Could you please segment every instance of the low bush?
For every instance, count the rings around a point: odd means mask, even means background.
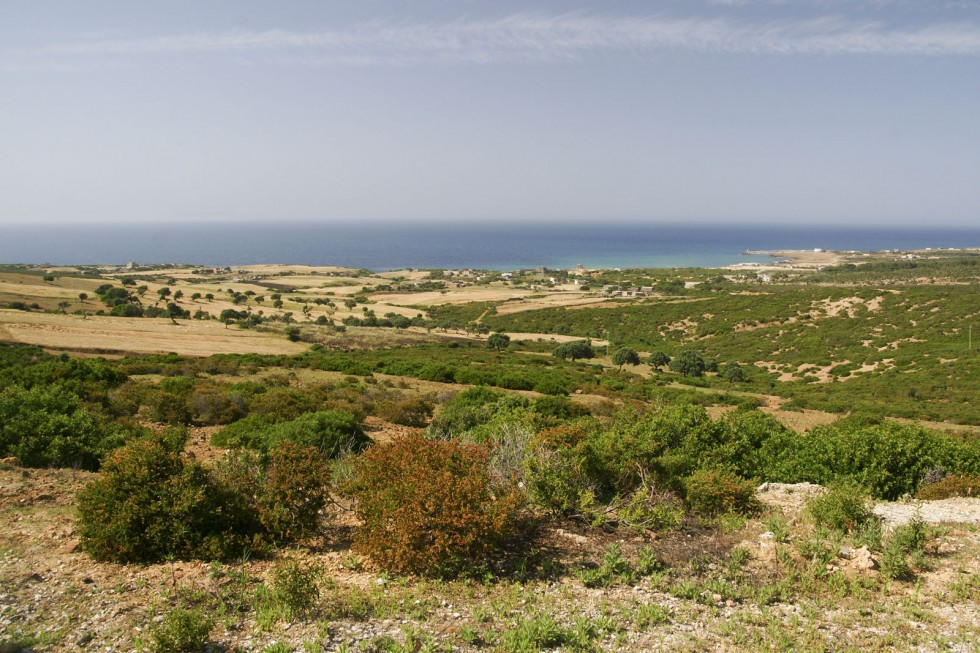
[[[713,516],[729,512],[743,514],[749,514],[758,510],[759,504],[755,496],[755,485],[725,470],[702,469],[694,472],[686,481],[686,503],[692,511],[699,514]]]
[[[881,557],[881,565],[882,573],[888,578],[899,580],[907,580],[912,577],[914,568],[920,568],[925,566],[926,545],[934,536],[934,531],[917,515],[906,523],[896,527],[889,537]]]
[[[101,460],[106,453],[121,445],[131,433],[119,426],[103,424],[84,408],[78,396],[58,387],[48,388],[37,386],[28,390],[16,385],[0,391],[0,457],[15,456],[25,467],[75,467],[92,470],[98,469]]]
[[[418,573],[441,576],[457,574],[480,566],[515,532],[520,501],[515,493],[494,487],[487,466],[489,454],[486,448],[452,441],[432,441],[419,436],[409,436],[390,443],[371,447],[356,462],[356,474],[349,491],[356,501],[355,512],[363,524],[353,539],[355,548],[388,570],[400,573]]]
[[[291,442],[281,442],[271,452],[263,473],[258,493],[259,519],[266,530],[276,541],[292,541],[313,535],[319,528],[320,512],[328,502],[330,472],[327,462],[317,450],[309,447],[302,447]]]
[[[270,582],[259,587],[256,593],[256,618],[259,626],[269,630],[279,621],[289,622],[310,612],[320,595],[319,584],[323,576],[323,568],[317,563],[303,564],[292,558],[285,558],[275,564],[270,574]]]
[[[96,559],[119,562],[154,562],[170,556],[181,558],[217,558],[240,552],[245,545],[241,524],[236,524],[237,511],[227,511],[223,504],[226,493],[219,488],[200,465],[183,461],[179,448],[160,436],[136,440],[107,457],[101,476],[88,484],[78,495],[79,524],[81,547]]]
[[[430,438],[447,439],[458,437],[478,426],[491,421],[502,412],[528,407],[529,401],[521,396],[507,393],[484,386],[479,386],[459,393],[443,405],[429,426],[427,433]]]
[[[980,476],[949,475],[936,482],[925,485],[916,493],[915,498],[925,500],[937,500],[956,497],[980,497]]]
[[[212,617],[204,614],[198,610],[176,609],[165,614],[162,620],[151,629],[152,649],[153,653],[195,653],[205,651],[214,622]]]
[[[435,405],[428,399],[423,397],[409,397],[381,403],[377,410],[378,417],[395,424],[413,427],[425,427],[431,419]]]
[[[267,452],[278,442],[285,441],[305,447],[312,447],[328,458],[332,458],[347,450],[360,451],[367,445],[368,439],[354,415],[343,411],[326,410],[303,414],[290,421],[278,422],[266,415],[252,415],[230,425],[211,438],[214,445],[228,447],[244,447]]]
[[[327,501],[329,473],[326,461],[318,451],[287,442],[277,444],[265,457],[251,452],[236,452],[210,470],[182,458],[183,440],[162,436],[153,436],[131,442],[108,457],[100,477],[88,484],[78,495],[79,530],[82,548],[96,559],[117,562],[156,562],[167,558],[215,560],[241,556],[243,551],[265,552],[273,545],[313,535],[320,525],[320,512]]]
[[[976,446],[918,426],[890,422],[872,423],[861,417],[852,417],[828,426],[818,428],[804,436],[791,439],[774,439],[764,445],[760,455],[767,463],[766,480],[789,482],[810,482],[827,485],[839,480],[846,480],[863,485],[876,497],[892,500],[917,491],[921,482],[932,469],[940,467],[952,473],[971,475],[980,474],[980,451]]]
[[[815,524],[843,532],[851,532],[871,520],[877,519],[872,510],[872,502],[867,490],[862,486],[850,481],[843,481],[830,487],[826,492],[814,496],[806,502],[806,511]]]
[[[525,491],[530,501],[536,506],[555,516],[569,516],[581,512],[583,501],[595,496],[595,489],[571,450],[567,449],[553,449],[541,446],[535,449],[524,462],[524,477]]]

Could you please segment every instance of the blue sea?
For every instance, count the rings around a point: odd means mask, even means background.
[[[408,268],[467,268],[509,270],[537,267],[568,268],[581,264],[589,268],[666,267],[715,267],[743,262],[771,262],[768,256],[744,256],[746,250],[811,249],[879,251],[887,249],[960,248],[980,247],[980,228],[867,228],[759,225],[653,224],[499,224],[461,225],[435,224],[241,223],[165,224],[14,225],[0,226],[0,263],[117,264],[133,261],[143,264],[176,263],[217,266],[269,263],[348,266],[379,271]]]

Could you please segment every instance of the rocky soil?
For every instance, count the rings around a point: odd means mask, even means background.
[[[891,525],[915,515],[944,527],[927,568],[920,570],[915,581],[881,583],[875,562],[857,548],[842,549],[826,571],[785,584],[791,569],[807,565],[795,542],[805,541],[806,528],[799,512],[808,496],[823,490],[819,486],[766,484],[758,493],[770,510],[756,519],[726,527],[693,524],[663,537],[633,537],[567,524],[549,526],[534,538],[539,557],[529,578],[514,574],[490,583],[389,578],[350,553],[343,519],[335,520],[322,539],[283,553],[307,565],[319,565],[323,573],[319,603],[307,616],[265,624],[250,597],[268,580],[274,560],[248,560],[225,564],[177,561],[145,566],[95,563],[79,550],[73,510],[74,493],[94,475],[73,470],[28,470],[0,463],[0,644],[3,651],[152,651],[152,634],[170,609],[196,606],[214,616],[210,650],[259,651],[278,641],[295,650],[502,650],[501,636],[547,615],[566,632],[590,633],[587,644],[595,650],[870,650],[975,651],[980,637],[980,534],[980,499],[880,504],[875,510]],[[576,570],[599,563],[611,544],[617,544],[631,561],[642,546],[651,546],[668,566],[660,572],[595,588],[585,587]],[[777,542],[767,520],[783,514],[791,532],[786,542]],[[733,553],[741,545],[749,554],[736,576],[729,575]],[[763,600],[767,585],[790,587],[783,598]],[[585,650],[565,639],[558,645],[565,650]]]

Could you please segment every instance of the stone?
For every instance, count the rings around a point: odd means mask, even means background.
[[[850,559],[851,564],[854,568],[864,570],[874,570],[878,568],[878,563],[871,553],[867,546],[863,546],[852,551]]]

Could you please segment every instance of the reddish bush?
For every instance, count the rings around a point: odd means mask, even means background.
[[[329,498],[329,470],[326,459],[313,447],[304,447],[288,442],[281,442],[271,451],[259,499],[259,519],[268,532],[278,541],[291,541],[312,535],[318,530],[320,513]]]
[[[413,427],[426,427],[433,416],[434,404],[425,397],[409,397],[400,400],[381,403],[377,410],[377,415],[386,421],[396,424]]]
[[[354,547],[385,568],[394,572],[451,575],[477,567],[513,533],[519,504],[518,494],[511,492],[495,492],[487,466],[489,454],[485,448],[452,441],[429,441],[417,435],[369,448],[357,461],[355,478],[350,490],[356,501],[355,512],[363,523],[355,536]]]
[[[936,500],[957,497],[980,497],[980,476],[971,476],[951,475],[923,487],[915,495],[916,499],[929,500]]]

